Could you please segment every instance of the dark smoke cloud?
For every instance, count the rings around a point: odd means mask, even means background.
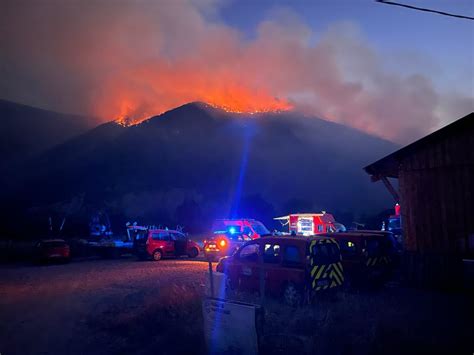
[[[167,1],[45,0],[3,0],[0,16],[0,68],[1,72],[0,97],[57,110],[97,116],[101,120],[109,120],[125,114],[132,119],[140,119],[191,101],[202,101],[247,111],[293,107],[306,113],[349,125],[367,132],[403,143],[419,137],[439,126],[445,117],[454,119],[473,110],[473,97],[451,93],[447,95],[437,92],[429,78],[420,74],[402,74],[387,70],[379,53],[367,43],[354,25],[347,23],[336,24],[323,33],[315,33],[289,9],[277,9],[259,24],[256,37],[252,40],[244,39],[243,34],[219,21],[219,2],[182,0]]]

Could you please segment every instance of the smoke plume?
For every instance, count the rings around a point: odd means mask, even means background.
[[[0,97],[61,111],[93,115],[104,121],[120,118],[136,122],[188,102],[200,100],[232,111],[254,112],[295,109],[403,143],[423,135],[440,125],[440,114],[454,114],[453,119],[465,114],[455,102],[463,102],[462,109],[472,111],[474,105],[471,97],[455,96],[445,100],[428,78],[420,74],[396,74],[384,68],[383,59],[366,41],[355,25],[348,23],[335,24],[323,33],[316,33],[288,9],[278,9],[270,13],[258,26],[255,37],[250,38],[219,20],[219,2],[190,0],[156,1],[55,0],[41,1],[7,0],[2,2],[0,18],[0,66],[1,70]]]

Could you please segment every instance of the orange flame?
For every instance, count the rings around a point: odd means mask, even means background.
[[[242,92],[241,95],[234,95],[226,97],[209,97],[206,102],[211,106],[231,113],[246,114],[253,114],[273,112],[280,112],[289,110],[293,108],[291,104],[285,100],[282,100],[265,95],[262,97],[246,95]]]
[[[115,120],[116,123],[126,127],[137,124],[143,121],[152,115],[147,111],[139,108],[140,106],[129,100],[125,100],[120,103],[119,113],[113,116],[117,117]],[[161,111],[155,113],[160,115]]]
[[[154,115],[158,115],[166,111],[186,103],[194,101],[201,101],[210,106],[230,113],[254,115],[260,113],[281,112],[290,110],[294,107],[288,101],[276,98],[264,93],[252,93],[248,90],[240,88],[232,92],[227,92],[223,93],[217,92],[209,92],[197,95],[189,100],[181,102],[169,103],[145,104],[137,99],[136,101],[131,98],[121,100],[116,106],[118,112],[112,113],[112,117],[116,117],[115,122],[124,126],[130,126],[140,123]]]

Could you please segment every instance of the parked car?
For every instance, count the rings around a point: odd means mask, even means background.
[[[155,261],[158,261],[166,257],[177,257],[186,255],[193,259],[198,256],[200,252],[198,244],[191,240],[184,234],[176,230],[158,229],[148,229],[146,234],[137,234],[133,242],[136,255],[142,259],[151,258]]]
[[[220,259],[215,271],[225,273],[230,288],[253,292],[260,290],[260,272],[264,272],[265,292],[271,295],[283,297],[284,301],[289,304],[294,305],[301,302],[306,292],[312,293],[325,290],[338,288],[344,284],[344,272],[342,267],[340,250],[334,239],[314,236],[306,238],[296,237],[282,237],[273,236],[250,241],[241,246],[233,255]]]
[[[204,254],[207,260],[216,260],[220,257],[232,255],[236,250],[246,242],[252,240],[252,238],[246,234],[235,232],[231,232],[229,231],[224,233],[220,232],[215,233],[210,239],[204,241]]]
[[[383,282],[389,279],[394,267],[398,262],[399,257],[396,246],[396,242],[392,233],[381,231],[367,231],[360,230],[348,232],[322,234],[322,236],[329,237],[337,241],[341,250],[342,262],[348,278],[352,283],[368,282]]]
[[[68,244],[62,239],[47,239],[39,242],[36,247],[35,255],[38,262],[59,261],[66,262],[70,260],[70,248]]]

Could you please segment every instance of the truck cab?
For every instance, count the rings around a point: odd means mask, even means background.
[[[252,239],[255,239],[264,236],[271,235],[270,231],[267,229],[263,223],[257,220],[253,219],[218,219],[213,222],[212,229],[213,234],[218,233],[243,234],[246,235]]]

